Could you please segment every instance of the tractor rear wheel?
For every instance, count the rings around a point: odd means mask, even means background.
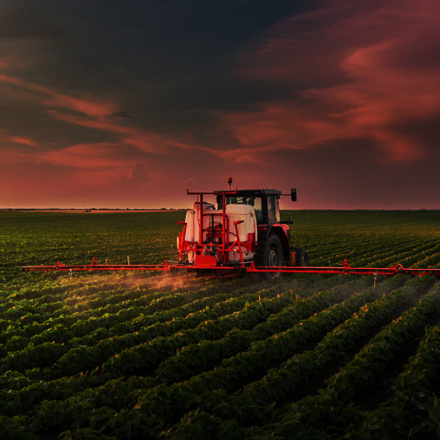
[[[261,239],[260,240],[257,246],[256,260],[256,266],[276,267],[284,265],[283,256],[283,252],[281,243],[279,237],[275,234],[270,234],[269,237]],[[264,279],[272,279],[279,278],[281,274],[280,272],[266,272],[262,274]]]

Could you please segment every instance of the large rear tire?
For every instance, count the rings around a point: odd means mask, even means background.
[[[262,266],[271,267],[282,266],[284,265],[283,256],[283,252],[281,243],[279,237],[275,234],[270,234],[269,237],[260,239],[257,248],[256,257],[255,262],[257,267]],[[281,273],[279,272],[266,272],[261,274],[264,279],[275,279],[280,277]]]

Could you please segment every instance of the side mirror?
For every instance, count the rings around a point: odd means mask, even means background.
[[[297,200],[297,193],[295,188],[292,188],[291,191],[291,201],[292,201],[296,202]]]

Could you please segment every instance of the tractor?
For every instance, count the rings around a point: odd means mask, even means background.
[[[273,189],[231,190],[232,179],[228,178],[229,189],[209,192],[191,192],[187,190],[187,195],[196,195],[196,200],[186,214],[185,221],[178,221],[184,228],[177,236],[178,261],[166,261],[162,264],[122,264],[101,264],[94,257],[91,264],[78,264],[68,265],[58,262],[53,265],[21,266],[23,270],[32,271],[169,271],[183,270],[211,275],[234,276],[245,272],[254,273],[264,278],[271,279],[279,277],[281,273],[336,274],[353,274],[378,276],[399,274],[440,276],[440,268],[405,268],[400,264],[388,268],[366,267],[351,267],[345,258],[343,265],[309,267],[308,262],[308,252],[303,248],[291,246],[289,222],[281,222],[280,215],[279,200],[281,196],[290,196],[292,201],[297,201],[296,189],[292,189],[289,195]],[[204,200],[207,196],[213,198],[216,204]]]
[[[179,252],[179,264],[187,264],[195,269],[211,269],[215,271],[220,268],[228,268],[232,273],[252,265],[261,268],[269,269],[286,265],[306,267],[308,263],[308,255],[305,249],[291,247],[289,222],[282,223],[280,217],[279,198],[286,195],[277,190],[269,189],[235,190],[233,189],[209,192],[186,192],[190,195],[197,195],[197,200],[187,212],[185,222],[180,222],[183,226],[183,231],[178,235],[177,244]],[[265,278],[277,278],[281,271],[264,272]],[[217,206],[204,200],[206,195],[215,196]],[[296,189],[292,189],[290,195],[292,202],[297,200]]]

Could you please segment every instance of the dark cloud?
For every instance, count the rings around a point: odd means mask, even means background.
[[[440,177],[436,170],[440,155],[440,151],[434,154],[430,163],[399,164],[379,163],[374,152],[374,143],[369,139],[358,138],[349,140],[335,140],[321,145],[312,151],[279,151],[277,165],[282,164],[278,174],[285,176],[290,172],[293,186],[298,186],[299,192],[297,208],[313,208],[317,207],[335,209],[401,209],[440,208],[440,202],[436,194],[440,184]],[[285,178],[281,177],[278,184],[281,185]]]
[[[114,112],[113,116],[124,118],[131,119],[135,119],[135,117],[128,113],[123,111],[120,111],[115,113]]]
[[[250,103],[262,101],[280,94],[274,87],[264,89],[235,74],[236,56],[242,46],[253,39],[256,35],[289,15],[311,10],[322,1],[305,2],[280,0],[275,3],[231,0],[215,3],[198,0],[188,2],[174,1],[130,1],[122,3],[114,0],[78,2],[43,1],[36,13],[32,1],[8,2],[8,29],[17,33],[33,35],[71,36],[57,47],[52,47],[49,53],[42,51],[27,59],[32,65],[32,80],[71,93],[82,93],[86,90],[102,97],[111,97],[130,109],[128,113],[150,128],[164,132],[181,132],[191,126],[198,127],[211,120],[210,111],[242,108]]]
[[[34,2],[25,6],[19,1],[16,2],[4,2],[0,7],[0,40],[5,39],[37,39],[64,40],[68,38],[68,33],[62,27],[58,25],[56,21],[49,18],[40,8],[36,8]]]

